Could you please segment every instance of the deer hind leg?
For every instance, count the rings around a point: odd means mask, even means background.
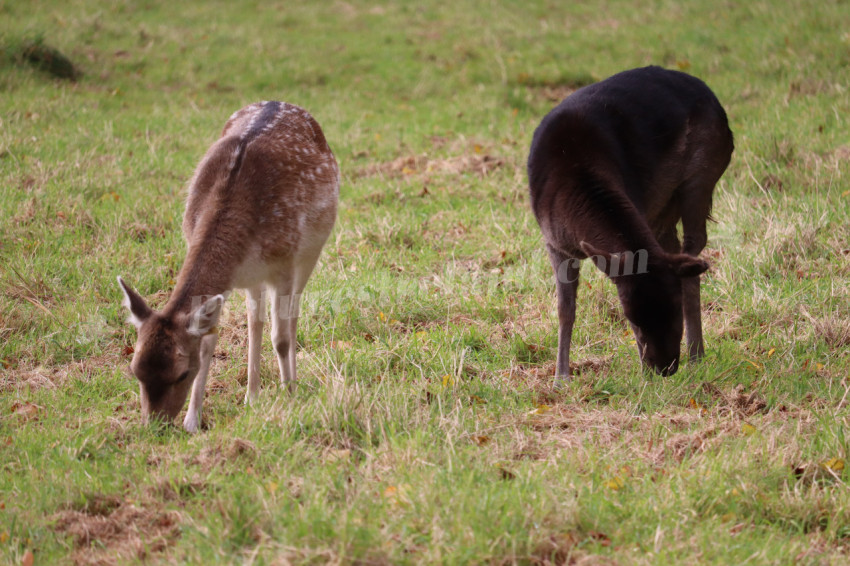
[[[551,263],[555,273],[557,294],[559,323],[558,346],[556,369],[556,381],[570,378],[570,355],[571,337],[575,320],[576,301],[580,268],[580,260],[566,255],[559,251],[547,246]]]
[[[201,413],[207,377],[218,337],[217,331],[204,336],[201,340],[200,357],[200,364],[197,376],[194,381],[188,410],[183,423],[185,430],[191,433],[195,432],[200,428],[201,420]]]
[[[295,378],[294,368],[295,346],[295,340],[294,325],[292,321],[293,316],[297,317],[297,313],[293,310],[298,308],[298,300],[295,296],[294,286],[290,275],[280,281],[273,289],[271,297],[271,320],[272,340],[279,368],[282,384],[292,392]]]
[[[286,335],[290,338],[286,344],[282,343],[275,346],[278,352],[283,351],[285,344],[288,348],[286,357],[278,357],[281,367],[281,372],[285,382],[291,393],[297,378],[296,367],[297,324],[300,311],[300,300],[308,280],[318,261],[326,237],[320,239],[320,243],[305,249],[296,257],[293,266],[289,298],[289,307],[287,311],[287,316],[278,320],[281,335]]]
[[[266,309],[266,302],[264,286],[260,285],[246,290],[246,307],[248,322],[248,382],[245,400],[245,404],[250,404],[257,400],[260,387],[260,368],[263,328]]]

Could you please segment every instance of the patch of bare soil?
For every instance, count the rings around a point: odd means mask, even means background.
[[[504,166],[505,158],[484,154],[473,154],[471,155],[463,155],[447,158],[430,158],[425,155],[399,157],[393,161],[369,165],[360,169],[355,172],[355,177],[364,177],[376,175],[382,175],[390,177],[399,177],[407,175],[427,173],[439,173],[450,174],[473,173],[484,176]]]
[[[143,507],[128,503],[116,497],[101,496],[91,499],[82,508],[62,511],[53,516],[55,532],[72,537],[74,548],[72,556],[74,564],[91,564],[106,565],[146,559],[167,549],[180,535],[180,515],[176,512],[163,510],[155,505]]]

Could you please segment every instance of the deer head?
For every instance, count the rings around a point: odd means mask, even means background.
[[[148,306],[139,294],[118,277],[118,282],[124,294],[124,305],[130,312],[129,321],[137,328],[137,339],[133,358],[130,365],[131,371],[139,381],[142,413],[146,423],[151,417],[171,422],[181,410],[199,370],[201,341],[204,336],[215,331],[225,296],[218,294],[194,306],[187,312],[176,311],[164,313],[155,311]]]
[[[650,256],[644,272],[624,273],[615,273],[603,267],[621,264],[619,256],[582,241],[580,245],[585,254],[594,258],[596,264],[615,283],[624,314],[632,327],[642,362],[662,375],[672,375],[678,368],[683,327],[682,293],[681,278],[695,277],[706,271],[709,266],[705,261],[686,254],[670,254],[659,250]]]

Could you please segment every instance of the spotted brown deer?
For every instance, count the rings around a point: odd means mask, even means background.
[[[121,277],[117,278],[138,334],[131,369],[140,383],[142,413],[146,420],[152,416],[172,421],[181,410],[191,387],[192,395],[183,425],[190,433],[198,430],[207,376],[218,335],[216,328],[224,301],[233,288],[246,289],[248,325],[248,380],[246,403],[257,399],[260,383],[259,371],[266,290],[270,294],[272,338],[282,381],[291,390],[296,377],[295,359],[298,300],[335,222],[339,188],[338,165],[317,122],[304,109],[282,102],[263,102],[247,106],[231,115],[218,139],[207,152],[190,180],[183,229],[189,248],[171,296],[161,311],[154,311]]]
[[[704,354],[700,313],[700,276],[709,266],[697,257],[707,242],[706,223],[711,209],[713,189],[730,162],[734,142],[724,109],[710,89],[700,80],[684,73],[648,66],[623,72],[572,93],[545,117],[534,133],[527,165],[532,209],[540,226],[557,282],[559,329],[556,377],[569,377],[570,342],[574,324],[580,260],[590,257],[614,282],[625,315],[634,332],[642,363],[667,376],[677,371],[684,318],[689,356],[693,361]],[[679,219],[683,225],[681,245],[676,231]]]

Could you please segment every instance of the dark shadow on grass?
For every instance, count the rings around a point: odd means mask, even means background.
[[[0,50],[8,61],[17,66],[34,68],[47,74],[54,78],[76,82],[82,76],[82,72],[70,59],[57,49],[45,43],[42,35],[37,36],[20,39],[11,39],[3,38],[0,42]]]

